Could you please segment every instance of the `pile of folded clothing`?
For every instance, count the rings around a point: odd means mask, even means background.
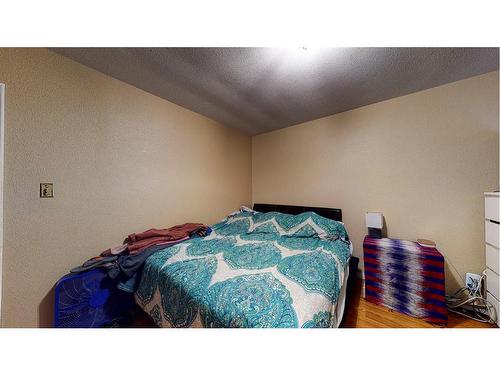
[[[210,234],[211,228],[202,224],[196,223],[186,223],[166,229],[151,229],[141,233],[134,233],[127,236],[122,245],[104,250],[99,256],[91,258],[80,266],[72,269],[70,272],[75,273],[83,272],[96,268],[102,268],[107,270],[108,276],[117,281],[117,287],[124,291],[132,293],[136,291],[139,282],[143,264],[148,257],[154,253],[160,250],[189,239],[193,237],[201,237]]]

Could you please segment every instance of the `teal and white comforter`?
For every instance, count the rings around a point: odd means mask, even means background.
[[[193,239],[157,252],[146,260],[139,289],[136,294],[136,301],[153,320],[160,327],[320,327],[336,327],[340,318],[336,316],[337,306],[347,264],[351,255],[351,245],[343,224],[309,212],[298,215],[290,215],[273,212],[266,213],[240,212],[225,219],[213,227],[213,232],[207,237]]]

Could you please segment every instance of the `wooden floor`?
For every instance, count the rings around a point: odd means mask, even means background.
[[[361,297],[362,284],[361,280],[357,280],[355,291],[348,306],[346,318],[341,327],[346,328],[436,328],[441,326],[433,325],[422,320],[408,316],[381,306],[370,303]],[[447,328],[491,328],[496,326],[475,321],[450,312]]]

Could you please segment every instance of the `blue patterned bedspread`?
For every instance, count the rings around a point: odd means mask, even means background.
[[[298,215],[281,214],[276,212],[264,213],[240,212],[225,219],[213,227],[213,231],[208,237],[193,239],[157,252],[147,259],[135,300],[159,327],[258,327],[262,328],[279,327],[331,327],[338,325],[338,318],[335,313],[341,287],[344,282],[344,272],[352,251],[348,236],[343,224],[309,212]]]

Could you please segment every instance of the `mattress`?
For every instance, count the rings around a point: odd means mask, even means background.
[[[241,212],[230,216],[214,226],[211,234],[207,237],[193,239],[157,252],[146,261],[139,286],[135,296],[137,302],[158,327],[206,327],[287,328],[295,327],[312,328],[338,327],[344,312],[349,260],[352,252],[352,247],[343,224],[309,212],[298,215],[290,215],[273,212],[266,213]]]

